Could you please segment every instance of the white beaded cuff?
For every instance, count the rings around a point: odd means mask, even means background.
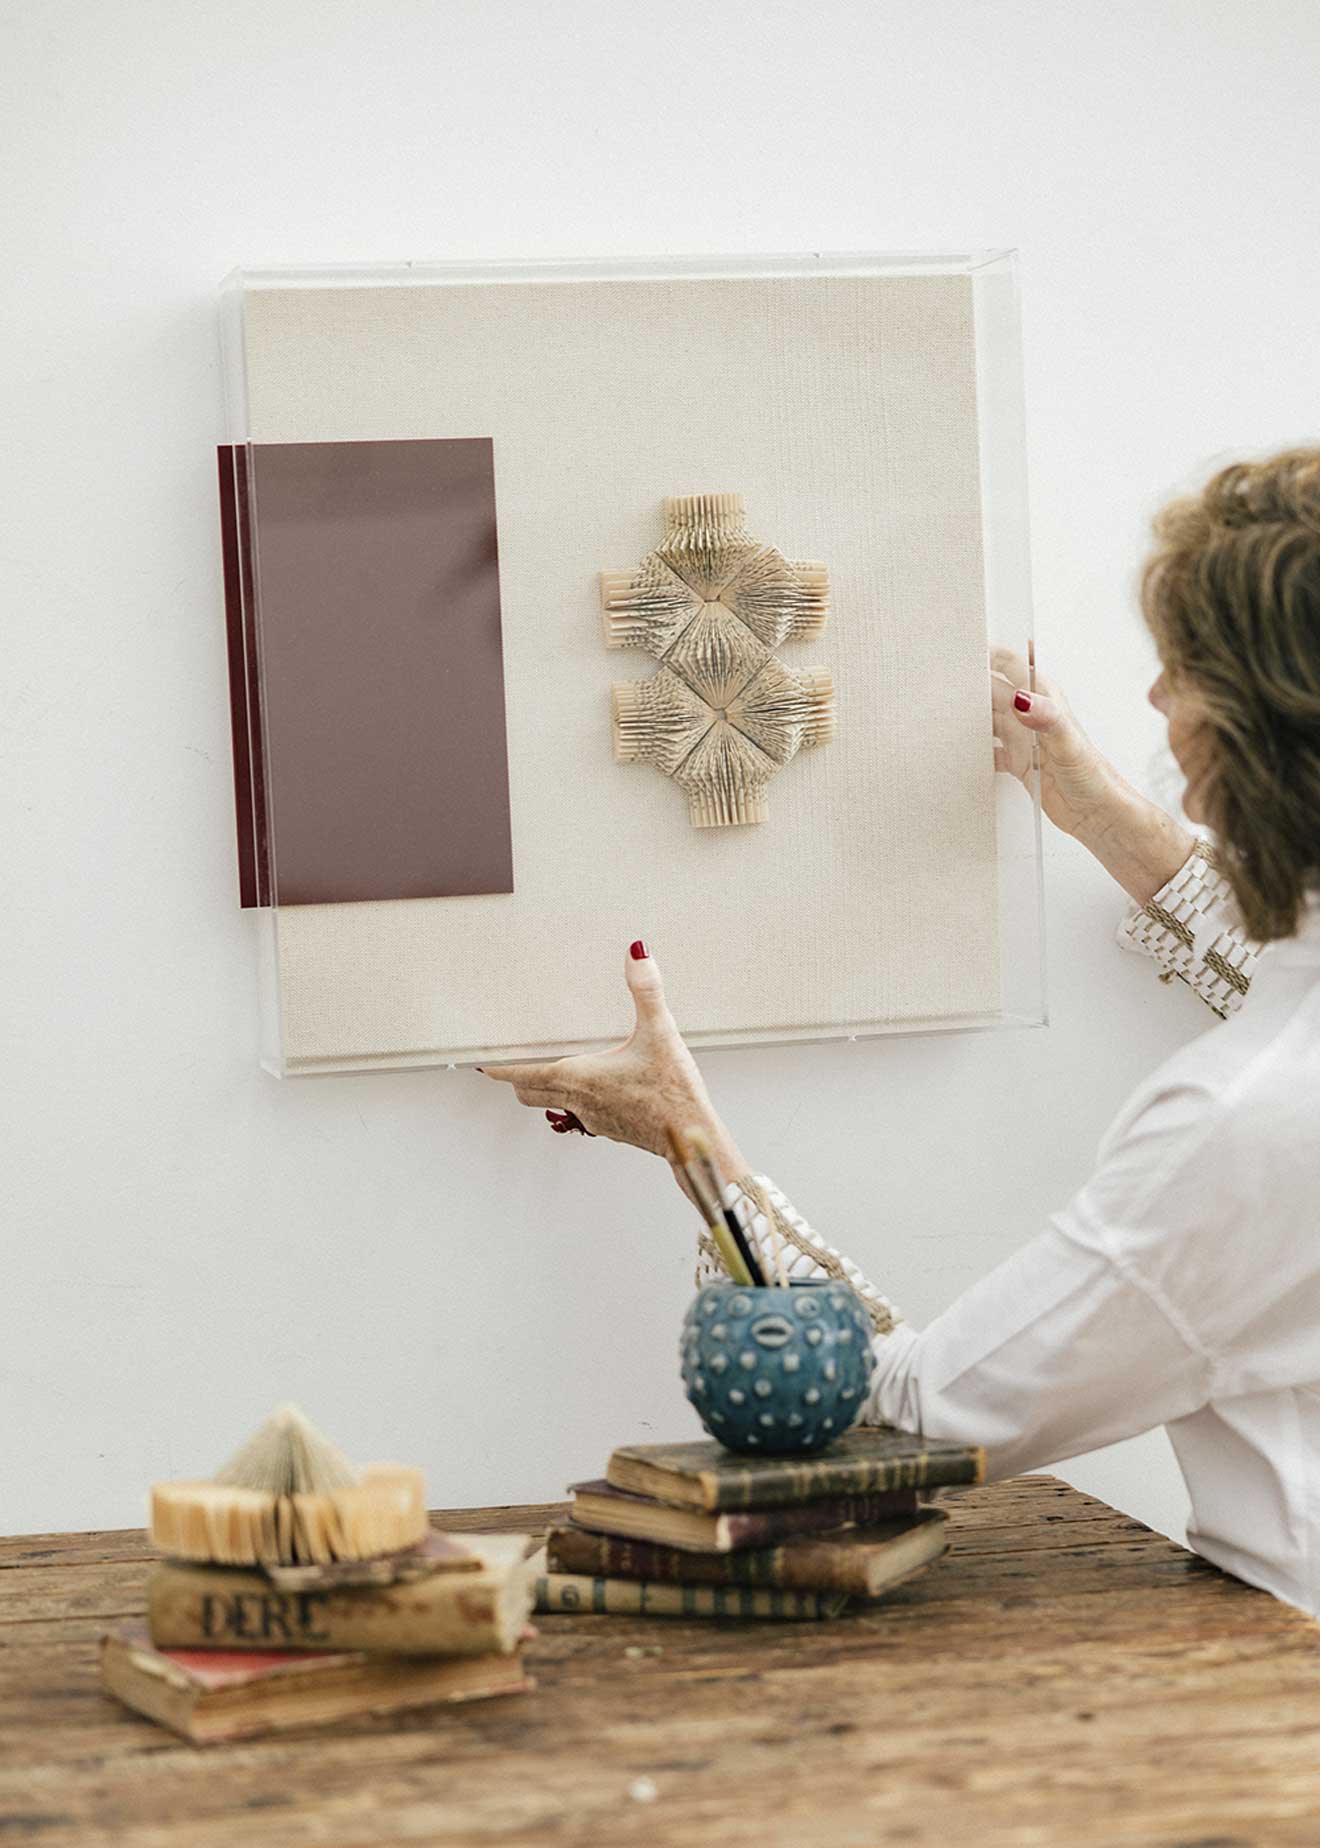
[[[1177,978],[1185,982],[1221,1019],[1236,1011],[1247,994],[1260,949],[1242,931],[1229,885],[1217,869],[1213,848],[1199,839],[1184,866],[1142,909],[1133,905],[1118,926],[1116,937],[1121,946],[1152,957],[1160,967],[1163,982]]]
[[[845,1280],[864,1303],[877,1334],[887,1334],[904,1318],[900,1309],[877,1290],[853,1262],[827,1243],[808,1225],[767,1177],[748,1175],[726,1186],[725,1203],[733,1208],[768,1276],[777,1278],[779,1258],[789,1279],[834,1278]],[[697,1286],[727,1276],[717,1249],[707,1230],[698,1235]]]

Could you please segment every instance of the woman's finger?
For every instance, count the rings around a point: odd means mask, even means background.
[[[515,1085],[514,1090],[517,1100],[528,1107],[545,1109],[550,1108],[567,1112],[569,1108],[562,1091],[535,1086]]]
[[[557,1078],[562,1061],[523,1062],[475,1068],[484,1076],[517,1086],[521,1084],[546,1086],[564,1082],[561,1075]]]
[[[574,1112],[551,1109],[546,1109],[544,1114],[553,1129],[559,1133],[578,1133],[594,1139],[597,1132],[590,1131]]]
[[[990,664],[992,672],[1000,674],[1017,684],[1023,684],[1029,677],[1028,663],[1020,654],[1010,648],[999,646],[991,649]]]
[[[1047,733],[1055,730],[1065,721],[1066,715],[1059,702],[1043,692],[1019,688],[1014,690],[1012,708],[1015,717],[1028,730],[1038,733]]]
[[[1016,688],[1014,683],[1007,679],[997,676],[991,676],[991,700],[993,721],[1001,721],[1013,713],[1013,699]]]
[[[644,941],[639,939],[630,944],[625,963],[625,978],[633,999],[638,1027],[670,1026],[672,1022],[665,998],[662,978],[657,964]]]

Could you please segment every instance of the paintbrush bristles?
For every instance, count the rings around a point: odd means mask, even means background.
[[[277,1495],[324,1494],[357,1484],[359,1472],[330,1440],[312,1424],[295,1404],[287,1403],[278,1407],[259,1429],[214,1477],[216,1484]]]

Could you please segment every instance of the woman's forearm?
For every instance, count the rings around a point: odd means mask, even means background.
[[[1145,905],[1185,864],[1195,845],[1195,837],[1172,816],[1140,794],[1116,774],[1109,795],[1072,830],[1074,834],[1137,903]]]
[[[1001,764],[1032,787],[1032,738],[1037,747],[1041,809],[1053,824],[1085,845],[1131,897],[1144,906],[1184,865],[1193,849],[1195,837],[1169,814],[1139,794],[1097,748],[1076,721],[1065,698],[1041,676],[1038,688],[1027,691],[1019,680],[1016,692],[1009,685],[1013,672],[1025,673],[1025,663],[1001,651],[992,681],[992,699]]]

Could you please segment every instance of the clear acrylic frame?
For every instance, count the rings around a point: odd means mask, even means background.
[[[1034,662],[1018,293],[1013,252],[992,250],[958,254],[826,254],[513,263],[411,263],[374,267],[237,270],[224,283],[220,300],[228,450],[252,456],[245,325],[248,302],[260,291],[450,288],[473,284],[850,277],[963,277],[969,282],[973,317],[985,643]],[[1043,1025],[1046,1019],[1041,840],[1038,775],[1034,765],[1025,782],[992,771],[997,900],[998,1006],[896,1019],[787,1020],[779,1026],[684,1031],[694,1048],[865,1038],[891,1034],[981,1030]],[[280,937],[284,907],[269,901],[254,908],[260,971],[261,1063],[280,1076],[432,1066],[452,1067],[564,1055],[613,1044],[611,1037],[502,1039],[495,1043],[417,1045],[305,1057],[288,1043]],[[278,852],[279,822],[259,784],[242,786],[236,768],[243,749],[259,763],[269,749],[263,735],[261,573],[239,572],[232,592],[242,634],[237,651],[231,633],[231,690],[235,698],[236,787],[240,827],[268,843],[272,865]],[[250,508],[250,549],[260,558],[260,506]],[[986,729],[991,731],[987,677]]]

